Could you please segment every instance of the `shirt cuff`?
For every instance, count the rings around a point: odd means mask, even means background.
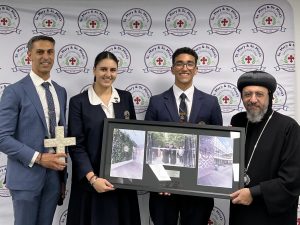
[[[35,152],[33,156],[29,165],[27,166],[32,167],[34,165],[35,161],[39,154],[39,152],[35,151]]]
[[[249,189],[252,196],[252,198],[253,198],[257,197],[261,195],[261,189],[260,185],[255,185],[257,186],[250,187]]]

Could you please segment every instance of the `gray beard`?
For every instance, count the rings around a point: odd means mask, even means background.
[[[247,111],[247,118],[250,122],[255,123],[256,123],[260,122],[263,118],[267,111],[267,107],[263,109],[263,110],[256,113],[256,112]]]

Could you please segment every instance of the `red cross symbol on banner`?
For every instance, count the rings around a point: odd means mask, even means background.
[[[139,21],[135,21],[133,24],[137,30],[137,28],[138,28],[140,24]]]
[[[209,61],[203,56],[200,60],[201,61],[203,65],[207,63],[205,62]]]
[[[295,58],[293,57],[295,56],[291,55],[288,57],[288,60],[291,62],[289,63],[293,63]]]
[[[77,60],[72,57],[69,61],[69,63],[70,61],[73,66]]]
[[[223,25],[223,26],[227,26],[225,25],[230,21],[226,20],[226,19],[225,17],[221,22]]]
[[[184,23],[182,20],[180,20],[177,22],[177,25],[179,25],[180,29]]]
[[[4,26],[5,26],[8,21],[6,18],[2,18],[0,21]]]
[[[95,27],[97,24],[94,20],[90,22],[89,24],[92,28],[96,28]]]
[[[224,96],[222,99],[225,104],[227,104],[230,99],[230,98],[227,97],[229,96]]]
[[[300,225],[300,218],[298,218],[297,221],[297,225]]]
[[[249,65],[250,61],[251,63],[252,58],[249,56],[248,55],[245,59]]]
[[[51,26],[53,22],[49,19],[49,20],[46,21],[46,23],[48,26],[49,28]]]
[[[163,61],[164,60],[159,57],[156,61],[160,66],[161,64]]]
[[[208,225],[212,225],[213,224],[213,220],[212,222],[209,218]]]
[[[27,63],[29,65],[31,61],[29,57],[27,56],[25,59],[25,60]]]
[[[138,96],[134,98],[134,102],[135,101],[138,106],[141,101],[141,98],[139,98]]]
[[[271,17],[268,17],[265,21],[269,24],[271,24],[272,20],[273,21]]]

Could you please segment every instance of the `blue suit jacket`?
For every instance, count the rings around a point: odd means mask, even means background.
[[[35,87],[29,75],[14,84],[8,86],[3,93],[0,104],[0,151],[8,155],[6,179],[6,185],[9,189],[18,190],[38,190],[44,186],[46,169],[36,164],[30,168],[29,165],[35,151],[43,152],[46,151],[44,147],[44,139],[49,136],[43,109],[41,102]],[[54,82],[52,82],[57,94],[60,106],[60,116],[59,125],[65,126],[66,99],[67,97],[65,89]]]
[[[189,118],[189,123],[203,123],[211,125],[223,125],[221,110],[216,97],[205,93],[195,88],[194,92],[192,105],[191,112]],[[173,91],[173,87],[161,94],[153,96],[150,99],[149,105],[145,116],[145,120],[155,121],[178,122],[180,121],[179,115],[175,98]]]

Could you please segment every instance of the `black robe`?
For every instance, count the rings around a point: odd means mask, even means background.
[[[300,193],[300,128],[296,121],[291,118],[274,111],[274,113],[266,127],[257,145],[248,169],[248,174],[251,180],[248,186],[250,190],[260,188],[260,191],[253,196],[253,202],[248,206],[230,204],[230,225],[295,225],[297,222],[297,215],[298,197]],[[245,168],[248,163],[255,144],[266,122],[272,111],[269,110],[261,122],[248,124],[245,148]],[[246,127],[247,122],[246,112],[242,112],[234,116],[231,121],[231,126]]]
[[[136,191],[132,190],[118,189],[104,193],[97,193],[90,185],[85,176],[90,170],[99,176],[103,127],[103,122],[106,116],[100,105],[91,105],[88,98],[88,91],[71,98],[69,106],[69,136],[76,136],[76,146],[70,147],[69,150],[72,161],[72,177],[71,192],[68,210],[67,225],[140,225],[140,216],[137,195]],[[120,97],[120,103],[114,103],[114,107],[115,117],[124,119],[124,115],[126,111],[130,113],[130,119],[136,119],[131,93],[117,90]]]

